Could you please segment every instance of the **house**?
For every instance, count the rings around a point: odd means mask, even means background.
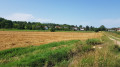
[[[85,29],[84,28],[80,28],[80,31],[84,31]]]
[[[44,26],[45,30],[48,30],[48,27],[46,26]]]
[[[62,28],[59,26],[55,26],[55,28],[60,28],[58,29]]]
[[[75,31],[79,30],[78,27],[73,27],[73,30],[77,30]]]
[[[117,28],[117,31],[120,31],[120,28]]]
[[[64,29],[67,29],[69,27],[64,26]]]
[[[109,28],[108,31],[116,31],[116,28]]]

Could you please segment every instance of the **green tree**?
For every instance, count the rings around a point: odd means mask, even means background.
[[[13,28],[18,29],[19,25],[20,24],[14,23],[13,24]]]
[[[92,25],[90,28],[90,31],[94,31],[94,27]]]
[[[6,20],[4,20],[0,22],[0,28],[5,28],[5,22],[4,21]]]
[[[32,30],[32,25],[29,21],[24,27],[26,29]]]
[[[0,22],[1,22],[6,19],[0,17]]]
[[[1,28],[12,28],[13,26],[13,25],[12,21],[8,20],[5,20],[1,21]]]
[[[99,28],[94,28],[95,33],[96,32],[99,32]]]
[[[32,30],[35,30],[36,28],[36,26],[34,25],[32,25]]]
[[[89,31],[89,26],[86,26],[85,30],[88,31]]]
[[[84,26],[80,25],[79,28],[82,28]]]
[[[106,27],[103,25],[102,24],[99,28],[100,31],[106,31]]]
[[[52,32],[55,32],[55,28],[51,27],[53,28],[50,28],[51,33]]]

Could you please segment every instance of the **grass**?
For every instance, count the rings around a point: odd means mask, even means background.
[[[120,32],[116,31],[112,32],[106,32],[107,34],[120,38]]]
[[[112,45],[112,50],[110,50],[117,54],[120,53],[120,47],[118,45],[114,45],[113,47]]]
[[[31,30],[19,29],[0,29],[0,31],[22,31],[35,32],[50,32],[50,30]],[[95,32],[93,31],[67,31],[57,30],[54,32],[82,32],[84,33],[89,32],[87,33],[91,32]]]
[[[90,51],[83,54],[82,55],[78,53],[78,55],[74,57],[72,61],[70,62],[69,67],[120,67],[119,60],[120,62],[120,56],[119,51],[120,53],[119,49],[120,49],[117,45],[117,48],[116,45],[112,42],[114,41],[111,41],[105,34],[102,38],[101,36],[101,40],[103,41],[102,45],[96,45],[96,47],[94,51]],[[98,48],[101,47],[103,48]]]
[[[116,40],[120,41],[120,38],[116,38],[115,36],[110,35],[110,37]]]
[[[114,39],[120,41],[120,32],[114,32],[116,31],[112,32],[106,32],[106,33],[109,37]]]
[[[35,32],[49,32],[49,30],[31,30],[19,29],[0,29],[0,31],[22,31]]]
[[[90,39],[86,40],[86,43],[89,45],[95,45],[102,44],[102,41],[101,40],[96,38],[97,39]]]
[[[5,67],[20,66],[32,66],[30,67],[38,66],[42,67],[45,66],[49,67],[50,66],[55,66],[57,64],[62,63],[60,64],[65,63],[62,61],[67,61],[72,57],[79,52],[85,52],[90,50],[91,48],[91,46],[89,45],[83,46],[82,42],[78,40],[69,40],[71,41],[67,41],[55,42],[43,45],[37,46],[32,46],[19,48],[15,48],[6,50],[0,51],[0,67]],[[78,49],[78,45],[80,48],[82,49]]]

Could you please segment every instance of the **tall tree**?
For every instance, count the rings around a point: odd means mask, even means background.
[[[87,25],[85,29],[87,31],[89,31],[89,26]]]
[[[90,31],[94,31],[94,27],[92,26],[90,26]]]
[[[80,25],[79,28],[82,28],[84,26]]]
[[[102,24],[99,28],[100,31],[106,31],[106,27],[103,25]]]

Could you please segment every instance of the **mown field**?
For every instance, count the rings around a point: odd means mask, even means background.
[[[102,33],[88,32],[84,33],[86,32],[81,33],[83,32],[37,32],[33,31],[35,32],[28,31],[30,32],[26,31],[0,31],[0,50],[2,50],[18,47],[24,47],[33,45],[37,45],[37,46],[42,44],[46,44],[48,43],[61,41],[66,40],[84,40],[94,38],[98,38],[102,36]]]
[[[120,47],[115,45],[108,37],[104,35],[100,38],[88,39],[83,41],[77,40],[73,40],[65,41],[55,42],[47,44],[37,46],[33,46],[23,47],[9,49],[0,51],[0,67],[119,67],[120,65],[119,63],[120,59]],[[93,48],[94,47],[96,48]]]

